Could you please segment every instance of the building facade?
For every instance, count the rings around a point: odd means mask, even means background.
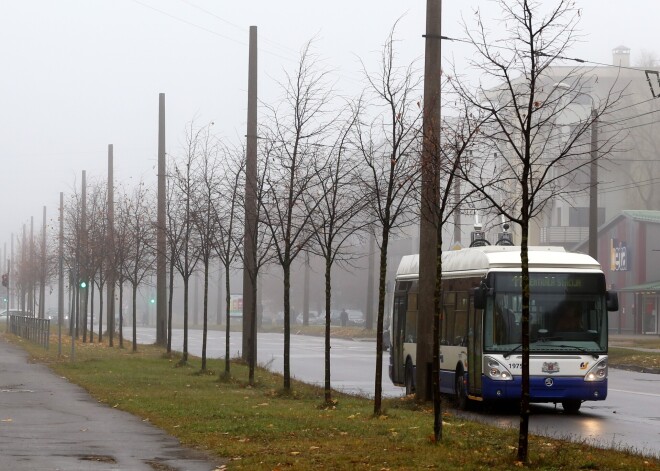
[[[605,273],[609,289],[619,292],[619,312],[610,313],[610,331],[614,333],[660,335],[658,315],[660,308],[660,211],[650,210],[625,210],[598,229],[598,259]],[[586,240],[573,247],[578,251],[586,252],[588,244]]]

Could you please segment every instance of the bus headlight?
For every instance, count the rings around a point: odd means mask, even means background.
[[[607,359],[603,359],[594,365],[587,373],[583,379],[588,382],[602,381],[607,378]]]
[[[512,374],[510,372],[504,365],[497,360],[491,357],[486,356],[484,359],[484,372],[490,379],[498,381],[509,381],[513,380]]]

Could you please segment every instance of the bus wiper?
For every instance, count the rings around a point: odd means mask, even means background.
[[[556,345],[557,347],[575,349],[581,352],[586,354],[590,354],[595,360],[599,358],[599,355],[582,347],[578,346],[567,345],[563,345],[559,344],[561,345]]]
[[[504,353],[503,358],[507,359],[509,356],[522,347],[522,344],[519,344],[511,350],[505,354]]]

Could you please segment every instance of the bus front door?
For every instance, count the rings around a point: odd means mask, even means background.
[[[403,384],[405,380],[405,374],[404,370],[405,366],[403,355],[403,345],[405,340],[406,316],[407,305],[405,293],[395,296],[394,300],[392,324],[392,336],[391,355],[393,368],[392,369],[392,381],[397,384]]]
[[[480,396],[482,387],[482,355],[483,351],[482,332],[482,328],[483,310],[474,308],[472,301],[470,307],[468,331],[468,394]]]

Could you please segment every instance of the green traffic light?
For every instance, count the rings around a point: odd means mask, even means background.
[[[151,298],[150,301],[151,304],[155,304],[155,299],[153,298]]]
[[[87,283],[85,281],[81,281],[80,283],[80,287],[82,288],[86,288],[87,287]]]

